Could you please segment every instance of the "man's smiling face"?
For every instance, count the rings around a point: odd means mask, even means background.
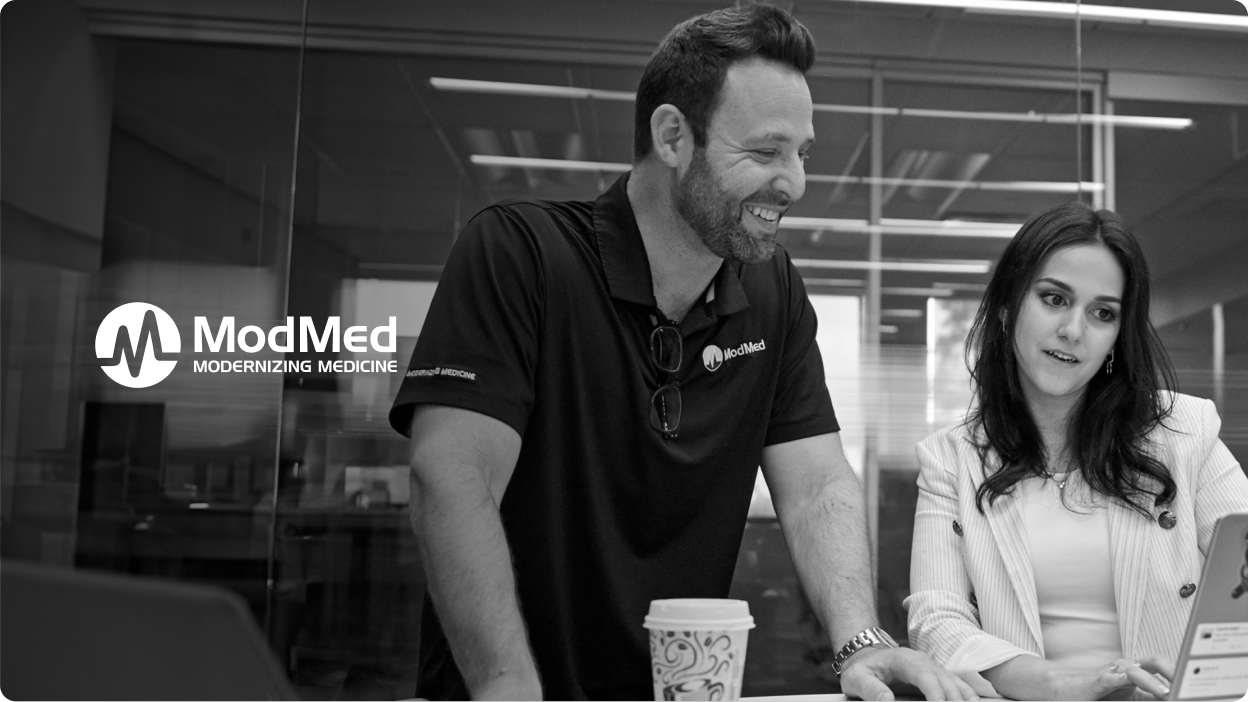
[[[678,185],[676,209],[712,253],[722,258],[751,263],[767,260],[773,255],[780,218],[805,192],[804,162],[806,151],[814,140],[812,100],[804,77],[797,71],[766,59],[752,59],[734,64],[728,70],[708,128],[706,146],[695,149],[692,160]]]

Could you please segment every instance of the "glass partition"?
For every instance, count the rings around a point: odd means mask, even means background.
[[[87,342],[76,362],[90,368],[79,387],[82,446],[75,565],[215,583],[243,593],[261,622],[265,620],[282,383],[280,374],[229,373],[204,367],[198,347],[200,319],[216,333],[225,319],[233,317],[236,330],[252,324],[268,330],[283,318],[298,58],[297,50],[118,40],[109,174],[100,270],[90,277],[80,309],[78,338]],[[161,383],[142,389],[123,387],[98,373],[90,340],[106,315],[120,305],[138,300],[165,311],[181,331],[183,359]],[[240,347],[212,358],[217,369],[236,360],[278,360],[282,356],[266,348],[251,354]]]
[[[1159,304],[1153,315],[1178,372],[1180,391],[1215,400],[1223,425],[1221,437],[1242,465],[1248,465],[1248,346],[1244,335],[1248,325],[1248,296],[1243,293],[1241,273],[1248,262],[1248,239],[1242,219],[1248,207],[1248,151],[1244,129],[1248,119],[1248,96],[1239,96],[1240,105],[1150,100],[1114,100],[1112,109],[1121,114],[1143,114],[1192,120],[1192,127],[1177,131],[1116,129],[1114,144],[1117,209],[1135,227],[1149,260]],[[1237,97],[1229,92],[1222,97],[1229,103]]]
[[[24,70],[37,71],[44,49],[9,42],[11,27],[46,50],[61,67],[24,106],[33,111],[48,108],[40,125],[10,118],[15,64],[5,54],[5,246],[3,262],[4,424],[4,558],[217,584],[242,594],[261,623],[266,617],[282,376],[209,372],[193,359],[195,320],[202,317],[216,330],[224,317],[268,328],[283,317],[299,53],[298,49],[90,37],[81,11],[52,3],[40,10],[50,17],[5,12],[5,49],[23,52]],[[67,87],[76,95],[103,97],[108,110],[89,126],[65,124],[79,108],[56,92]],[[7,158],[14,126],[24,139],[40,146],[30,160]],[[83,176],[78,183],[47,175],[47,160],[64,159]],[[274,19],[298,22],[298,2],[273,4]],[[217,360],[275,360],[280,354],[236,351]],[[62,47],[75,42],[85,44],[83,66],[72,65]],[[84,153],[100,154],[98,171],[73,163]],[[65,223],[65,213],[90,210],[75,223]]]

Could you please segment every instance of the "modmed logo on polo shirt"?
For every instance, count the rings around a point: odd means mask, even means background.
[[[702,359],[707,370],[713,372],[717,370],[726,362],[735,358],[766,350],[764,338],[754,342],[744,342],[739,346],[727,349],[722,349],[715,345],[709,345],[704,348]]]

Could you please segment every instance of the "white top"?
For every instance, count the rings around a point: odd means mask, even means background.
[[[1092,495],[1076,473],[1058,475],[1051,479],[1033,478],[1021,481],[1018,486],[1022,503],[1043,639],[1044,658],[1049,661],[1077,668],[1091,668],[1106,664],[1123,656],[1114,590],[1109,520],[1104,497]],[[1058,487],[1066,480],[1064,491]]]

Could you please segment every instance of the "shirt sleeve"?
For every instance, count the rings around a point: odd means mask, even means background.
[[[538,243],[519,206],[498,205],[482,211],[469,222],[455,244],[444,269],[408,367],[388,418],[393,428],[408,437],[416,404],[441,404],[478,412],[499,419],[523,435],[534,399],[534,379],[542,320],[543,283]]]
[[[1196,400],[1199,406],[1199,428],[1188,442],[1193,446],[1191,461],[1198,470],[1194,488],[1194,502],[1196,522],[1198,529],[1198,545],[1202,555],[1207,555],[1218,518],[1230,513],[1248,511],[1248,478],[1236,459],[1219,437],[1221,422],[1214,403],[1208,399]]]
[[[929,654],[940,664],[963,679],[982,696],[1000,696],[980,672],[1020,655],[1036,655],[1005,640],[987,633],[980,626],[976,609],[969,599],[972,585],[963,561],[959,535],[948,526],[959,517],[956,474],[924,441],[916,449],[920,465],[911,565],[911,595],[903,602],[908,614],[909,637],[914,648]]]
[[[777,257],[784,257],[777,263],[782,275],[781,280],[787,293],[785,301],[789,321],[777,387],[764,445],[772,445],[826,433],[836,432],[840,429],[826,384],[822,358],[816,341],[817,325],[816,315],[801,278],[784,249],[777,249]]]

